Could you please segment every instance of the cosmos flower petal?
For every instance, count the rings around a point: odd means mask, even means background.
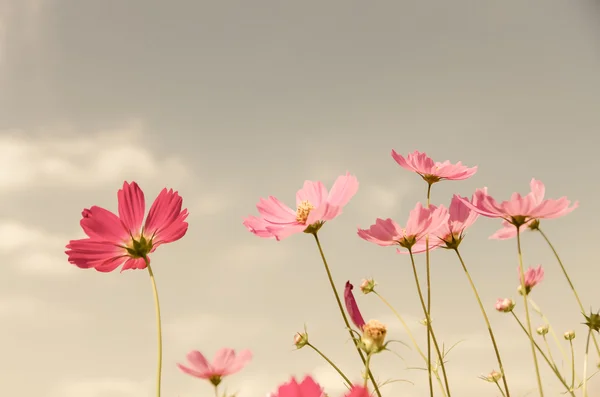
[[[132,182],[131,184],[124,182],[123,187],[118,192],[118,205],[119,217],[123,224],[132,234],[136,235],[140,232],[145,212],[145,201],[144,194],[136,182]]]

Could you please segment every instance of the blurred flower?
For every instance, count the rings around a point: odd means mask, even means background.
[[[305,331],[304,333],[297,333],[294,337],[294,345],[299,349],[305,346],[309,342],[308,339],[308,335]]]
[[[89,238],[70,241],[65,252],[68,256],[68,261],[80,268],[93,268],[100,272],[111,272],[124,263],[122,271],[130,269],[145,269],[150,260],[148,255],[156,250],[159,245],[176,241],[184,236],[188,228],[188,223],[184,221],[188,215],[187,209],[182,210],[182,199],[176,191],[163,189],[154,201],[144,223],[145,207],[145,200],[143,192],[136,182],[128,183],[124,181],[123,188],[118,191],[118,210],[119,216],[103,208],[96,206],[83,210],[80,225]]]
[[[311,376],[306,376],[299,384],[293,376],[290,381],[279,386],[277,392],[271,394],[271,397],[322,397],[325,395],[321,386],[313,380]],[[343,397],[369,397],[368,390],[362,387],[363,386],[354,385]]]
[[[432,184],[444,179],[451,180],[463,180],[468,178],[475,174],[477,170],[477,166],[470,168],[465,166],[460,162],[452,164],[448,161],[442,162],[435,162],[424,153],[418,151],[408,154],[406,158],[399,154],[394,150],[392,150],[392,156],[397,163],[402,167],[418,174],[428,183]]]
[[[536,268],[529,267],[524,274],[525,294],[528,295],[531,291],[535,285],[539,284],[543,279],[544,275],[544,271],[541,265],[537,265],[539,266]],[[519,293],[522,294],[522,287],[523,286],[519,285],[518,290]],[[521,282],[520,271],[520,267],[518,267],[519,277],[519,282]]]
[[[503,298],[498,298],[496,303],[495,306],[496,310],[502,312],[512,312],[515,306],[515,304],[511,299],[507,298],[501,299]]]
[[[544,336],[545,335],[549,332],[549,327],[547,324],[539,327],[538,327],[536,331],[538,335]]]
[[[364,345],[364,350],[369,354],[377,353],[384,349],[384,345],[385,337],[387,333],[387,327],[379,321],[375,320],[370,320],[363,326],[363,334],[361,340]]]
[[[376,282],[372,279],[363,279],[360,286],[361,291],[365,294],[367,294],[373,292],[375,285],[376,287]]]
[[[348,280],[345,285],[344,296],[345,303],[346,309],[352,321],[357,328],[362,332],[365,322],[362,316],[358,307],[354,296],[352,292],[353,286]]]
[[[575,331],[571,330],[567,331],[563,334],[565,340],[573,340],[575,337]]]
[[[348,173],[337,178],[329,194],[322,182],[305,181],[303,187],[296,193],[296,211],[293,210],[271,195],[266,199],[261,198],[257,206],[260,217],[250,216],[245,219],[243,223],[249,231],[260,237],[281,240],[294,234],[302,232],[312,233],[318,231],[325,221],[332,220],[342,213],[342,209],[356,193],[358,189],[358,183],[357,178]]]
[[[502,228],[489,237],[489,239],[494,239],[503,240],[510,239],[516,237],[517,233],[516,227],[509,222],[503,219],[502,224]],[[527,228],[522,228],[522,230],[538,230],[540,222],[536,219],[531,219],[522,224]]]
[[[502,374],[494,370],[491,373],[486,376],[479,377],[482,379],[487,381],[488,382],[493,383],[497,383],[501,378],[502,380]]]
[[[252,354],[250,350],[243,350],[236,356],[234,349],[225,348],[221,348],[215,355],[212,363],[209,363],[202,353],[198,351],[192,351],[187,355],[187,359],[192,366],[185,366],[181,364],[176,364],[183,372],[198,378],[209,380],[215,387],[219,384],[224,376],[230,375],[238,372],[246,366],[252,358]]]

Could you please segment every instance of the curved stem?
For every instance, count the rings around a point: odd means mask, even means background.
[[[448,397],[451,397],[451,394],[448,382],[444,361],[444,357],[441,352],[434,333],[432,326],[432,322],[427,309],[423,296],[413,255],[411,251],[409,250],[413,272],[414,275],[418,293],[424,314],[425,314],[427,323],[428,330],[432,340],[437,353],[438,357],[440,357],[440,364],[444,378],[445,385]],[[430,361],[428,363],[429,369],[431,366]],[[433,390],[431,387],[431,393],[433,396]]]
[[[572,291],[582,313],[586,313],[584,308],[577,292],[570,278],[562,261],[553,245],[549,239],[543,231],[538,227],[537,229],[551,249],[558,262],[565,277]],[[591,336],[599,358],[600,356],[600,347],[596,338],[593,333]]]
[[[558,379],[572,397],[576,397],[573,391],[566,382],[565,380],[556,367],[552,365],[551,361],[548,358],[536,342],[534,341],[534,345],[537,349],[542,357],[543,357]],[[527,336],[529,336],[530,340],[533,340],[531,334],[529,334],[527,330],[515,313],[511,311],[511,313],[521,328]]]
[[[150,277],[153,291],[156,316],[157,329],[158,347],[158,353],[157,376],[157,397],[160,397],[161,393],[161,384],[162,362],[162,339],[161,318],[159,300],[155,279],[149,260],[144,257]]]
[[[425,240],[426,244],[426,274],[427,296],[427,317],[429,318],[431,315],[431,276],[430,261],[429,240],[429,236],[427,235]],[[431,366],[431,327],[428,326],[427,345],[427,355],[428,375],[428,379],[430,391],[430,395],[433,397],[432,369]],[[427,207],[429,210],[430,202],[432,183],[428,183],[427,196]],[[443,357],[440,356],[440,362],[443,362]]]
[[[538,386],[540,396],[543,397],[544,395],[543,390],[537,357],[535,349],[535,342],[532,335],[531,321],[529,311],[529,307],[527,299],[527,293],[525,285],[525,280],[521,246],[520,229],[521,228],[517,227],[517,245],[518,251],[519,269],[522,293],[523,297],[527,326],[528,334],[530,338],[531,347],[536,374],[536,378]]]
[[[479,294],[469,273],[462,257],[457,247],[454,250],[461,264],[467,278],[474,293],[484,319],[487,326],[490,337],[496,356],[502,376],[503,383],[506,394],[502,393],[506,397],[510,397],[510,395],[505,373],[503,365],[499,351],[491,325],[488,317],[479,295]]]
[[[589,328],[587,338],[585,354],[584,358],[583,379],[582,393],[583,397],[587,397],[588,396],[587,391],[587,374],[588,358],[589,352],[590,338],[592,334],[592,330],[590,329]]]
[[[316,352],[333,367],[344,380],[350,388],[352,385],[352,383],[340,369],[326,356],[318,349],[313,345],[307,341],[306,345],[310,347]]]
[[[314,237],[320,253],[328,278],[339,308],[341,314],[344,322],[349,333],[355,345],[357,351],[364,365],[366,362],[365,358],[359,346],[357,341],[354,337],[352,330],[349,323],[334,282],[328,265],[321,246],[320,241],[316,232],[312,233]],[[368,370],[368,375],[373,385],[374,389],[378,397],[382,397],[381,396],[378,386],[370,370]]]

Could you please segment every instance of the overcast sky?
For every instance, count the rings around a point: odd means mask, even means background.
[[[242,226],[243,217],[255,213],[258,199],[272,194],[290,205],[305,179],[322,181],[328,186],[347,170],[357,176],[361,186],[340,217],[319,232],[338,287],[371,276],[379,281],[379,291],[396,306],[424,342],[425,329],[417,323],[422,317],[408,258],[357,238],[356,226],[368,227],[378,217],[392,217],[402,225],[416,202],[425,200],[426,183],[394,163],[389,152],[425,151],[437,161],[451,160],[479,166],[478,174],[466,181],[440,183],[433,188],[433,203],[448,205],[453,192],[468,196],[484,185],[495,198],[506,199],[514,190],[527,194],[532,176],[546,183],[548,197],[580,200],[580,208],[566,217],[542,223],[564,260],[585,304],[599,310],[597,245],[600,107],[600,5],[584,1],[308,1],[0,0],[0,374],[0,394],[15,397],[154,397],[156,327],[149,277],[146,271],[103,274],[69,265],[63,249],[69,240],[84,237],[79,225],[81,210],[96,204],[116,212],[116,193],[124,181],[136,180],[145,191],[148,205],[164,186],[179,190],[190,213],[188,234],[180,241],[160,247],[152,257],[162,305],[164,328],[163,397],[210,396],[210,385],[181,373],[175,366],[194,348],[212,356],[220,347],[251,348],[256,356],[249,366],[223,383],[240,397],[264,396],[292,375],[313,374],[334,397],[343,391],[342,383],[322,359],[307,349],[293,352],[292,337],[307,324],[311,340],[358,382],[361,367],[344,328],[313,239],[301,233],[281,242],[259,239]],[[446,347],[463,340],[449,356],[450,385],[455,397],[496,396],[496,389],[476,378],[498,368],[480,313],[456,258],[447,251],[432,254],[434,324]],[[461,249],[493,320],[514,397],[535,390],[535,379],[527,340],[511,317],[492,311],[496,297],[517,297],[516,241],[488,241],[501,222],[484,218],[476,222]],[[528,233],[523,240],[526,265],[545,265],[547,278],[532,294],[560,335],[575,328],[579,374],[586,328],[554,258],[538,234]],[[407,362],[387,352],[373,359],[373,370],[379,379],[401,378],[413,381],[383,387],[384,397],[419,397],[427,395],[426,374],[405,367],[422,365],[416,352],[392,344]],[[389,338],[410,342],[399,324],[375,295],[363,295],[355,289],[365,319],[375,318],[389,325]],[[546,397],[562,393],[544,366]],[[600,392],[600,381],[590,387],[590,397]]]

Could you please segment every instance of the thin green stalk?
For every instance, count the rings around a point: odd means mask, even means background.
[[[528,301],[536,313],[538,313],[548,327],[549,331],[552,335],[555,342],[561,353],[563,359],[566,363],[569,360],[566,353],[562,346],[560,341],[549,321],[543,313],[538,305],[528,296]]]
[[[573,389],[575,384],[575,360],[573,344],[572,339],[569,339],[570,348],[571,352],[571,370],[572,368],[571,374],[572,376],[571,389]]]
[[[215,397],[219,397],[218,390],[218,386],[216,385],[215,384],[214,389]]]
[[[458,249],[459,248],[453,248],[460,262],[478,303],[483,317],[485,321],[496,356],[502,376],[503,383],[506,394],[505,397],[510,397],[510,395],[505,373],[503,365],[500,354],[490,322],[483,304],[480,298],[479,294],[469,273],[466,266],[464,261]]]
[[[370,371],[369,366],[370,366],[370,362],[372,355],[373,354],[367,354],[366,360],[365,363],[365,374],[364,379],[363,386],[366,390],[367,386],[368,380],[369,379],[367,375]]]
[[[366,362],[365,358],[359,346],[357,341],[354,336],[342,304],[334,282],[328,265],[318,237],[317,232],[314,232],[313,235],[317,244],[329,281],[334,294],[341,314],[344,322],[349,333],[355,345],[357,351],[364,365]],[[375,391],[378,397],[382,397],[380,391],[372,373],[369,368],[368,375],[373,385]]]
[[[534,345],[537,349],[540,354],[545,360],[563,386],[565,387],[567,391],[572,397],[576,397],[573,391],[566,382],[566,381],[558,370],[551,362],[546,355],[535,341],[533,341],[532,335],[529,333],[521,321],[512,310],[511,313],[521,328],[528,337],[532,340]]]
[[[428,331],[430,335],[437,353],[438,357],[440,357],[440,363],[444,379],[446,389],[448,397],[451,397],[451,394],[448,382],[448,378],[446,372],[443,356],[441,352],[436,338],[432,326],[432,322],[428,312],[423,296],[421,289],[417,271],[414,259],[414,256],[409,249],[410,258],[418,293],[423,310],[426,317]],[[432,363],[428,362],[429,370],[431,374],[431,364]],[[431,389],[431,393],[433,396],[433,389]]]
[[[158,349],[157,379],[157,397],[160,397],[161,393],[161,384],[162,362],[162,339],[161,318],[159,300],[157,288],[154,275],[151,267],[150,262],[146,257],[144,259],[146,263],[152,285],[155,307],[157,327]]]
[[[521,285],[522,292],[525,310],[528,334],[530,338],[531,347],[536,374],[536,378],[540,395],[540,397],[544,396],[540,373],[538,363],[537,356],[535,350],[535,342],[533,338],[532,333],[531,321],[529,311],[529,307],[527,299],[527,294],[525,284],[525,280],[523,263],[521,245],[520,231],[520,227],[517,227],[517,245],[518,251],[519,269]]]
[[[582,313],[585,313],[585,310],[577,292],[570,278],[562,261],[553,245],[550,241],[546,234],[542,230],[538,225],[537,229],[549,246],[554,254],[569,285],[579,306]],[[591,336],[599,358],[600,358],[600,347],[598,341],[593,333]]]
[[[589,352],[590,338],[593,334],[591,329],[589,329],[586,343],[586,347],[584,359],[583,378],[583,383],[582,390],[583,397],[587,397],[588,396],[587,391],[587,376],[588,358]]]
[[[371,291],[378,296],[384,304],[388,306],[388,307],[395,315],[399,320],[403,326],[406,332],[411,340],[417,351],[424,361],[427,366],[427,359],[425,355],[419,346],[410,329],[402,317],[388,301],[377,292],[376,290]],[[443,395],[446,396],[446,393],[440,377],[437,370],[433,370],[436,377],[438,384]]]
[[[547,349],[549,358],[555,368],[558,369],[557,365],[554,359],[553,358],[550,346],[549,345],[547,340],[546,335],[542,335],[542,337],[545,343],[546,349]]]
[[[502,389],[497,381],[493,382],[495,383],[501,393],[503,397],[508,397],[505,393],[503,389]]]
[[[430,263],[429,240],[429,236],[427,235],[425,240],[426,244],[426,274],[427,296],[427,308],[426,306],[427,314],[427,318],[431,318],[431,274]],[[432,378],[431,357],[431,328],[432,327],[428,326],[427,331],[428,331],[427,338],[427,354],[428,376],[428,380],[430,391],[431,397],[434,395],[433,388]],[[430,201],[432,184],[433,183],[429,182],[427,192],[427,210],[430,206]],[[439,355],[441,363],[443,361],[443,357]]]
[[[310,347],[316,352],[333,367],[344,380],[350,388],[352,385],[352,383],[342,371],[326,356],[318,349],[313,345],[307,341],[306,345]]]

